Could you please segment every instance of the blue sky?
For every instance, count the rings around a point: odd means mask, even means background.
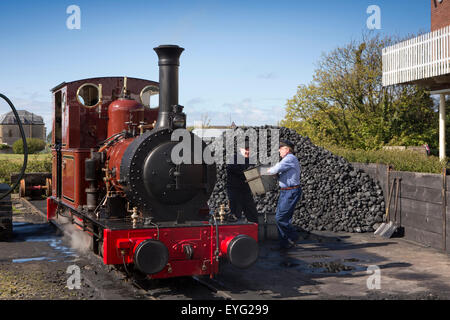
[[[44,116],[48,129],[51,123],[51,88],[62,82],[97,76],[126,76],[158,80],[157,57],[152,48],[162,44],[178,44],[186,49],[181,58],[180,79],[180,104],[184,105],[190,125],[206,113],[213,124],[229,124],[230,119],[239,124],[254,125],[275,124],[283,118],[286,101],[294,95],[298,85],[310,83],[316,64],[322,54],[359,37],[367,30],[366,23],[369,16],[366,12],[368,5],[378,5],[381,9],[381,29],[378,33],[403,36],[430,29],[430,0],[391,0],[253,1],[215,0],[155,1],[151,0],[133,1],[86,1],[82,0],[60,1],[0,1],[0,91],[10,97],[17,106]],[[81,8],[81,30],[70,30],[66,28],[67,7],[74,4]],[[0,114],[9,111],[7,105],[0,101]]]

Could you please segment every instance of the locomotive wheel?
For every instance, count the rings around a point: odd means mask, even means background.
[[[47,197],[51,196],[52,192],[52,183],[51,178],[46,178],[46,187],[45,194]]]
[[[25,197],[26,193],[26,186],[25,179],[21,179],[20,181],[19,192],[19,196],[21,197]]]

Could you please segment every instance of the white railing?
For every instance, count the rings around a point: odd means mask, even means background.
[[[412,82],[433,77],[450,74],[450,25],[443,28],[397,44],[383,49],[383,86]]]

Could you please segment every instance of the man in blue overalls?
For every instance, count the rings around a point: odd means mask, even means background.
[[[301,170],[299,162],[297,158],[293,153],[294,151],[294,147],[293,143],[287,140],[280,140],[279,152],[282,160],[273,167],[268,170],[269,173],[279,175],[279,179],[280,193],[275,217],[279,235],[280,243],[280,250],[288,249],[294,246],[299,237],[299,235],[295,227],[290,223],[297,203],[301,199],[302,191],[300,184],[300,176]]]

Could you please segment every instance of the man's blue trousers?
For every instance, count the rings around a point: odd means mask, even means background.
[[[286,190],[280,190],[280,193],[275,217],[279,235],[280,243],[280,247],[287,247],[289,243],[288,240],[289,239],[295,242],[299,236],[297,231],[295,227],[291,224],[291,220],[297,203],[300,199],[302,194],[302,188]]]

